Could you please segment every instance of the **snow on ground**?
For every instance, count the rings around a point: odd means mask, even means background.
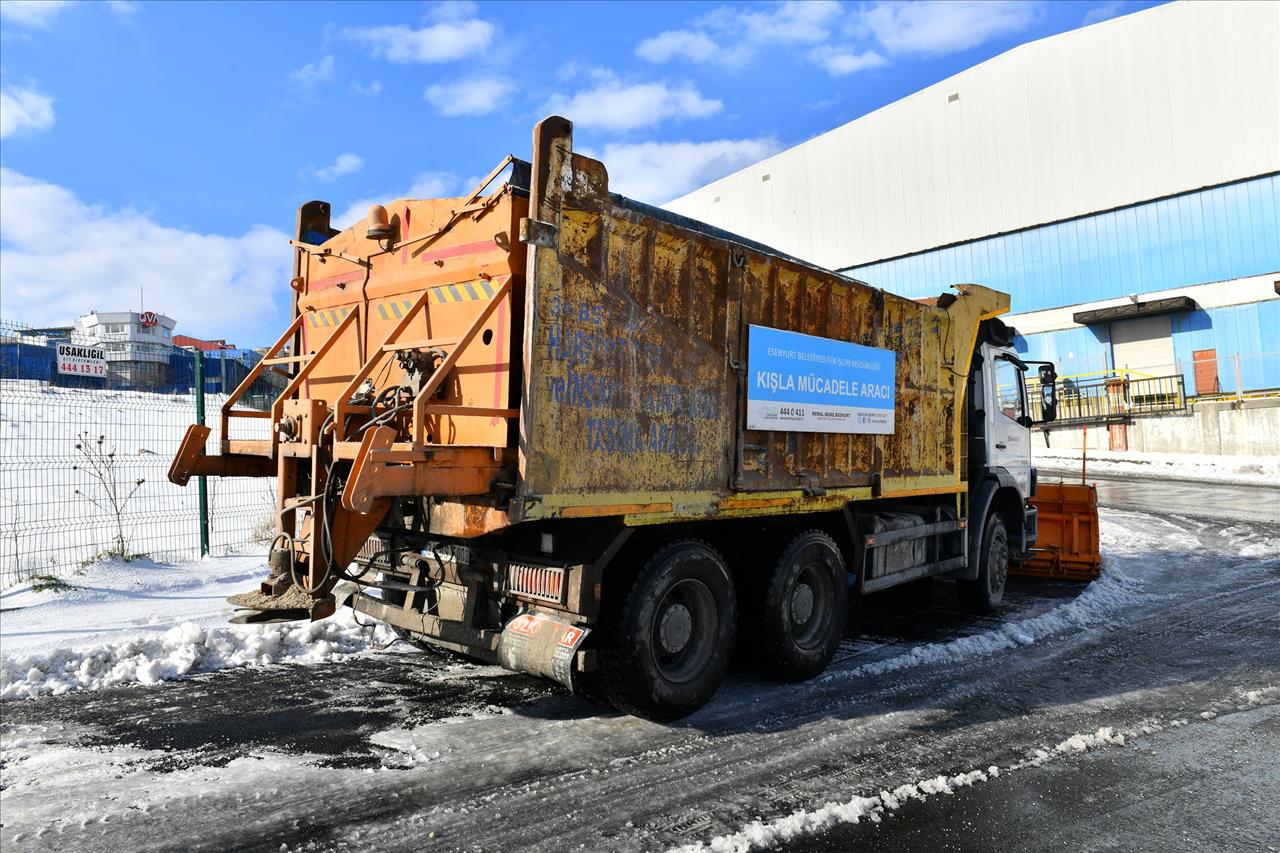
[[[1237,544],[1240,556],[1264,559],[1272,559],[1280,557],[1280,538],[1267,535],[1247,525],[1240,524],[1227,527],[1223,531],[1224,537],[1228,537]]]
[[[0,594],[0,698],[28,697],[127,684],[146,685],[235,666],[337,659],[389,641],[393,636],[385,626],[358,626],[350,610],[320,623],[299,622],[257,626],[233,626],[225,623],[234,610],[224,598],[254,587],[266,573],[262,556],[217,557],[180,565],[165,565],[147,561],[103,561],[65,578],[74,588],[66,591],[35,591],[29,582]]]
[[[386,626],[361,627],[348,609],[320,623],[290,623],[262,626],[230,626],[225,621],[233,611],[224,598],[251,588],[266,574],[261,556],[209,558],[188,564],[165,565],[147,561],[102,561],[68,577],[74,590],[36,592],[29,582],[0,594],[4,617],[0,624],[0,698],[28,697],[127,684],[150,684],[241,665],[331,660],[389,642],[393,636]],[[1045,612],[1014,619],[989,630],[945,642],[922,644],[903,654],[849,669],[835,669],[821,678],[826,681],[864,677],[907,668],[1005,652],[1067,632],[1096,626],[1141,603],[1146,595],[1142,578],[1153,554],[1173,546],[1193,548],[1195,537],[1171,525],[1143,514],[1108,511],[1102,515],[1103,574],[1077,596]],[[1269,539],[1252,547],[1271,547]]]
[[[1157,453],[1142,453],[1134,451],[1106,451],[1089,449],[1085,462],[1086,475],[1111,476],[1119,475],[1230,484],[1280,486],[1280,456],[1266,456]],[[1033,450],[1034,463],[1046,472],[1073,472],[1077,481],[1081,467],[1081,451],[1077,449],[1051,449],[1038,447]]]
[[[1141,603],[1148,595],[1143,578],[1156,566],[1153,556],[1172,547],[1192,549],[1198,544],[1195,537],[1167,522],[1144,514],[1103,510],[1100,515],[1100,542],[1103,552],[1103,571],[1099,578],[1085,587],[1079,595],[1045,612],[1007,621],[989,630],[948,641],[918,645],[901,655],[861,665],[852,669],[830,671],[821,678],[827,682],[879,674],[922,665],[956,661],[1013,650],[1073,630],[1082,630],[1104,624]],[[1262,549],[1270,545],[1255,543],[1252,547]]]
[[[1093,732],[1072,734],[1054,745],[1035,749],[1028,758],[1002,768],[996,765],[950,775],[941,775],[900,785],[893,790],[854,796],[843,802],[829,802],[815,809],[803,809],[770,821],[755,820],[734,833],[674,848],[668,853],[741,853],[775,846],[841,823],[857,824],[865,819],[878,824],[887,812],[893,812],[910,800],[926,801],[930,796],[954,794],[957,789],[999,778],[1010,773],[1107,747],[1124,747],[1128,739],[1185,725],[1186,720],[1174,720],[1166,723],[1150,722],[1130,731],[1118,731],[1112,727],[1102,727]]]
[[[1079,596],[1040,615],[1005,622],[997,628],[949,641],[920,645],[899,656],[866,664],[853,669],[832,671],[821,678],[826,681],[840,680],[884,673],[921,665],[954,661],[1016,649],[1073,629],[1084,629],[1104,622],[1114,614],[1138,604],[1144,598],[1142,582],[1125,575],[1113,567],[1104,567],[1104,572],[1098,579],[1087,586]]]

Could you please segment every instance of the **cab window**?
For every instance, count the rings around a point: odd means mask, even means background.
[[[1007,417],[1016,421],[1025,414],[1025,386],[1023,372],[1012,362],[1002,359],[996,359],[996,391],[997,403],[1001,412]]]

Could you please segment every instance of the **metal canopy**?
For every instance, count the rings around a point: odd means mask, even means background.
[[[1187,296],[1178,296],[1154,300],[1133,302],[1086,311],[1073,313],[1073,322],[1086,325],[1117,320],[1194,310],[1198,307],[1193,299]]]

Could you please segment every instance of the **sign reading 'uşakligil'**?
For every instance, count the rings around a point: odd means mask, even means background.
[[[57,373],[84,376],[105,376],[107,372],[107,363],[104,349],[95,347],[61,343],[57,345]]]
[[[748,341],[747,427],[753,430],[876,434],[893,434],[894,423],[896,355],[893,351],[761,326],[750,325]]]

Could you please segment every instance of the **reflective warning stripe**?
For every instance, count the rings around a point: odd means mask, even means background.
[[[350,314],[350,308],[342,308],[340,309],[318,310],[314,310],[310,313],[308,322],[311,328],[325,327],[337,325]]]
[[[414,301],[408,300],[385,300],[375,304],[380,317],[384,320],[399,319],[404,317],[412,307]]]
[[[497,287],[491,279],[479,279],[474,281],[432,287],[429,292],[428,303],[442,305],[490,299],[496,291]],[[373,304],[382,320],[402,319],[411,310],[414,300],[406,299],[387,299]],[[312,310],[309,317],[309,325],[313,328],[336,326],[349,315],[351,308]]]
[[[440,285],[429,289],[428,303],[439,305],[491,299],[498,287],[490,279],[479,279],[474,281],[448,285]],[[401,299],[387,299],[372,304],[382,321],[404,318],[412,308],[415,300]]]
[[[430,292],[430,301],[436,304],[458,303],[469,301],[486,300],[492,297],[496,289],[492,281],[487,279],[480,279],[472,282],[465,282],[453,285],[443,285],[432,288]]]

